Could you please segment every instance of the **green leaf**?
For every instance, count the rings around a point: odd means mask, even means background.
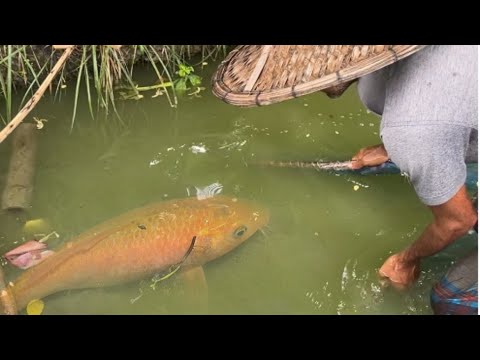
[[[175,89],[178,91],[186,91],[187,89],[186,82],[186,78],[180,78],[182,79],[178,79],[175,83]]]
[[[198,86],[200,85],[202,81],[200,76],[191,74],[191,75],[188,76],[188,78],[192,86]]]

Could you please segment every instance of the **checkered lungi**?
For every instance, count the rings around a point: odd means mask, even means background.
[[[440,281],[434,285],[431,294],[431,305],[436,315],[478,315],[478,252],[476,248],[472,253],[467,256],[454,265]]]

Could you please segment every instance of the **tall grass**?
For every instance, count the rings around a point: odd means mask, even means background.
[[[139,89],[135,83],[133,76],[134,65],[140,62],[145,63],[153,69],[155,78],[152,82],[166,94],[170,106],[175,107],[179,104],[173,84],[180,64],[188,63],[194,55],[201,54],[200,63],[226,55],[227,49],[226,45],[138,45],[124,46],[119,50],[103,45],[78,45],[69,59],[56,82],[52,87],[56,98],[60,98],[66,81],[75,80],[75,91],[71,122],[71,127],[74,126],[81,91],[85,91],[90,113],[93,119],[102,111],[106,114],[113,112],[120,119],[115,102],[115,91],[118,87],[127,88],[135,95],[139,95]],[[41,82],[49,72],[60,55],[62,51],[53,51],[51,46],[9,45],[2,45],[0,49],[0,121],[6,124],[35,92]],[[12,109],[12,99],[14,94],[23,96],[19,109]]]

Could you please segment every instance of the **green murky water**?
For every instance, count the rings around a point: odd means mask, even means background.
[[[321,93],[263,108],[243,109],[225,104],[206,91],[199,97],[181,97],[178,109],[170,108],[165,97],[147,98],[140,101],[119,102],[118,110],[125,122],[92,120],[85,103],[80,104],[75,125],[70,134],[73,84],[60,103],[46,96],[31,115],[49,119],[39,134],[39,149],[31,218],[46,218],[64,242],[97,223],[139,206],[159,200],[186,197],[188,188],[205,186],[215,182],[221,183],[225,194],[258,200],[270,207],[272,218],[266,234],[259,233],[231,253],[204,266],[209,288],[209,314],[430,314],[429,295],[431,286],[446,270],[453,259],[471,250],[476,242],[473,236],[467,237],[450,248],[424,262],[420,280],[411,290],[402,293],[380,286],[376,272],[388,255],[403,248],[416,238],[430,219],[429,211],[422,205],[405,179],[398,175],[375,176],[335,175],[300,169],[259,168],[248,164],[258,160],[346,160],[361,147],[379,143],[379,119],[365,111],[353,86],[341,99],[331,100]],[[194,301],[184,299],[174,280],[154,291],[140,282],[113,288],[63,292],[46,298],[44,313],[134,314],[197,313]],[[20,240],[5,230],[0,230],[2,254]],[[9,142],[0,145],[0,173],[4,174],[8,166]],[[148,86],[153,79],[140,71],[138,81]],[[18,272],[5,265],[8,278],[14,278]],[[192,146],[204,148],[205,152],[194,153]],[[212,67],[201,74],[207,79],[212,72]],[[357,183],[360,187],[357,192],[353,188]],[[2,189],[4,177],[0,177]]]

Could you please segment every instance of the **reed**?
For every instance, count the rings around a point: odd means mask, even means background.
[[[50,88],[56,99],[60,100],[67,81],[74,83],[74,99],[71,120],[71,125],[73,129],[82,92],[86,97],[90,114],[94,118],[102,111],[107,115],[113,112],[120,118],[116,106],[116,95],[119,88],[129,88],[129,95],[140,98],[140,92],[134,78],[134,66],[140,62],[152,68],[156,78],[152,82],[154,87],[162,90],[167,97],[170,106],[175,107],[179,104],[175,86],[171,86],[179,79],[177,74],[181,65],[190,63],[194,55],[199,55],[199,62],[190,65],[194,67],[208,60],[226,56],[228,46],[222,45],[127,45],[119,47],[104,45],[78,45]],[[49,45],[0,45],[0,121],[4,126],[33,95],[61,55],[62,51],[56,51]],[[13,109],[13,97],[22,99],[17,109]]]

